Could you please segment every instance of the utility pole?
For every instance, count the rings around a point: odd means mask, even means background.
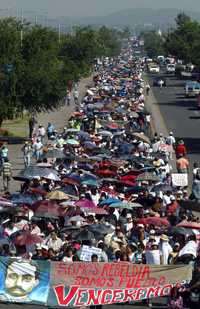
[[[61,24],[59,24],[58,27],[58,35],[59,45],[61,41]]]
[[[23,45],[23,27],[24,19],[23,12],[23,8],[21,11],[21,27],[22,27],[20,32],[20,36],[21,48]]]

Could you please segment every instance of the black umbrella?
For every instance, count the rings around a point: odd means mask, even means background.
[[[57,173],[54,169],[48,168],[43,168],[35,166],[30,166],[23,170],[17,175],[13,177],[16,180],[22,181],[29,180],[33,179],[37,177],[47,177],[51,174],[57,175]]]
[[[157,192],[161,191],[164,192],[171,191],[169,192],[175,191],[173,190],[175,189],[170,186],[166,184],[162,184],[164,183],[160,184],[159,184],[155,186],[151,189],[151,192]]]
[[[63,150],[55,149],[50,149],[52,150],[48,150],[43,156],[45,158],[55,158],[62,159],[66,158],[66,156],[63,152]]]
[[[195,234],[193,230],[189,228],[180,227],[174,226],[175,227],[171,227],[168,231],[168,233],[171,237],[171,235],[185,235],[183,236],[191,235]]]
[[[185,201],[181,200],[180,202],[179,200],[179,203],[182,209],[183,207],[184,209],[193,211],[200,212],[200,203],[197,201],[189,200]]]
[[[110,225],[102,224],[93,224],[88,226],[88,230],[95,234],[98,233],[104,235],[112,233],[114,231],[112,227]]]
[[[98,238],[93,234],[95,233],[93,233],[87,229],[84,229],[84,230],[77,234],[76,236],[76,240],[82,241],[86,240],[86,241]]]

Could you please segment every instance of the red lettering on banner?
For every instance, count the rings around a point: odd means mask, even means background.
[[[68,293],[66,297],[64,294],[65,294],[65,289],[64,285],[61,285],[54,287],[54,291],[56,295],[57,301],[59,305],[67,305],[71,302],[75,295],[78,289],[78,287],[77,286],[73,286],[70,288]]]
[[[102,294],[101,303],[101,304],[105,305],[106,304],[110,304],[112,300],[113,291],[109,289],[105,290],[104,290]],[[109,300],[108,298],[109,296]]]
[[[117,289],[113,291],[113,294],[112,303],[120,302],[118,303],[123,302],[123,290]]]
[[[157,287],[153,288],[155,287],[150,287],[147,292],[146,298],[151,298],[152,296],[156,297],[160,296],[159,291],[160,293],[160,288],[158,285]]]
[[[102,291],[103,290],[99,290],[97,291],[89,289],[88,292],[88,297],[87,306],[90,305],[98,305],[100,303],[100,299]]]
[[[84,294],[86,294],[88,292],[87,289],[79,289],[77,293],[76,294],[76,298],[74,304],[76,306],[84,306],[86,302],[81,301],[84,296]]]
[[[125,290],[124,293],[124,302],[133,301],[135,300],[135,295],[137,291],[138,290]]]
[[[170,290],[172,289],[173,285],[169,284],[167,285],[166,285],[161,289],[160,294],[161,298],[163,296],[169,295]]]
[[[136,295],[135,300],[139,300],[143,299],[146,293],[146,289],[140,288],[142,289],[138,289]]]

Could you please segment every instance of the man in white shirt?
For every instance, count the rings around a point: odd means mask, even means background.
[[[168,241],[169,241],[169,239],[167,235],[163,234],[162,234],[160,238],[159,251],[160,249],[161,263],[163,265],[168,265],[168,261],[169,255],[173,250],[171,246]]]
[[[46,243],[46,244],[48,247],[48,249],[52,248],[55,252],[59,252],[59,251],[61,248],[63,244],[62,240],[59,238],[58,237],[55,231],[51,232],[51,233],[50,237]]]

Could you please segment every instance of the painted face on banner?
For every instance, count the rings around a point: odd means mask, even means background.
[[[33,289],[38,285],[39,281],[36,276],[36,272],[37,272],[36,266],[30,264],[29,262],[25,261],[20,263],[16,261],[14,262],[8,266],[6,274],[5,282],[5,286],[6,292],[12,296],[17,297],[23,297],[32,292]]]

